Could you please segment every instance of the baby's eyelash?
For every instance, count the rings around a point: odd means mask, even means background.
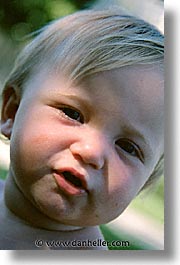
[[[77,110],[71,107],[67,106],[64,106],[59,109],[63,112],[63,113],[68,119],[82,123],[84,123],[84,118],[80,111]]]
[[[143,153],[141,149],[138,145],[131,141],[132,140],[122,138],[117,141],[116,140],[116,145],[122,149],[124,151],[130,155],[138,158],[142,161],[140,162],[144,162],[144,157]]]

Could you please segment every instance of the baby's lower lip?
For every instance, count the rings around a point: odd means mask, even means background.
[[[61,190],[67,194],[69,195],[80,196],[85,195],[87,194],[86,190],[80,187],[76,187],[71,183],[64,178],[63,174],[55,172],[54,171],[53,175],[60,189]]]

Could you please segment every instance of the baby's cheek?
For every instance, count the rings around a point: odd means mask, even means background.
[[[47,155],[47,151],[49,150],[50,146],[50,142],[46,134],[40,134],[42,133],[38,131],[24,130],[19,131],[12,140],[11,146],[12,145],[11,151],[13,161],[14,159],[16,160],[16,164],[20,166],[25,170],[25,169],[29,170],[37,167],[40,162],[42,167],[42,162]]]
[[[118,173],[111,178],[110,184],[110,188],[109,192],[110,196],[110,200],[112,205],[112,210],[115,210],[121,212],[124,210],[133,199],[136,195],[138,191],[140,188],[141,184],[138,178],[138,173],[136,172],[132,173],[134,172],[131,169],[127,168],[121,168]]]

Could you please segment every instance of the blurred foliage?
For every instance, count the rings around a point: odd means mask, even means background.
[[[157,186],[152,189],[148,190],[143,191],[145,192],[140,193],[140,195],[136,197],[136,199],[132,202],[130,207],[134,208],[135,209],[149,217],[153,218],[155,220],[160,224],[163,224],[164,222],[164,178],[163,176],[157,185]]]
[[[1,166],[0,167],[0,180],[3,179],[1,180],[5,180],[5,179],[7,175],[7,170],[5,169]]]
[[[113,244],[110,244],[112,245],[107,248],[110,250],[157,250],[157,248],[156,247],[141,240],[136,238],[128,233],[124,233],[124,232],[119,230],[117,231],[113,229],[108,227],[105,225],[101,225],[100,228],[105,240],[110,243],[116,241],[118,241],[119,244],[117,246],[113,246]],[[129,244],[123,244],[123,242],[129,242]],[[122,242],[122,244],[119,243]]]
[[[79,9],[87,8],[96,1],[94,0],[52,0],[53,1],[45,0],[0,0],[0,26],[2,30],[12,37],[12,39],[17,40],[23,36],[38,29],[50,21],[59,17],[64,16],[73,12]]]

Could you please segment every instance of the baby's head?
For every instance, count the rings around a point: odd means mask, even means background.
[[[14,180],[22,194],[40,211],[49,217],[68,225],[85,226],[105,223],[115,218],[123,211],[142,188],[147,186],[162,174],[163,136],[163,36],[152,26],[138,19],[128,16],[121,16],[111,11],[82,11],[56,21],[46,27],[21,53],[3,91],[3,100],[1,132],[11,140],[11,162],[9,174]]]

